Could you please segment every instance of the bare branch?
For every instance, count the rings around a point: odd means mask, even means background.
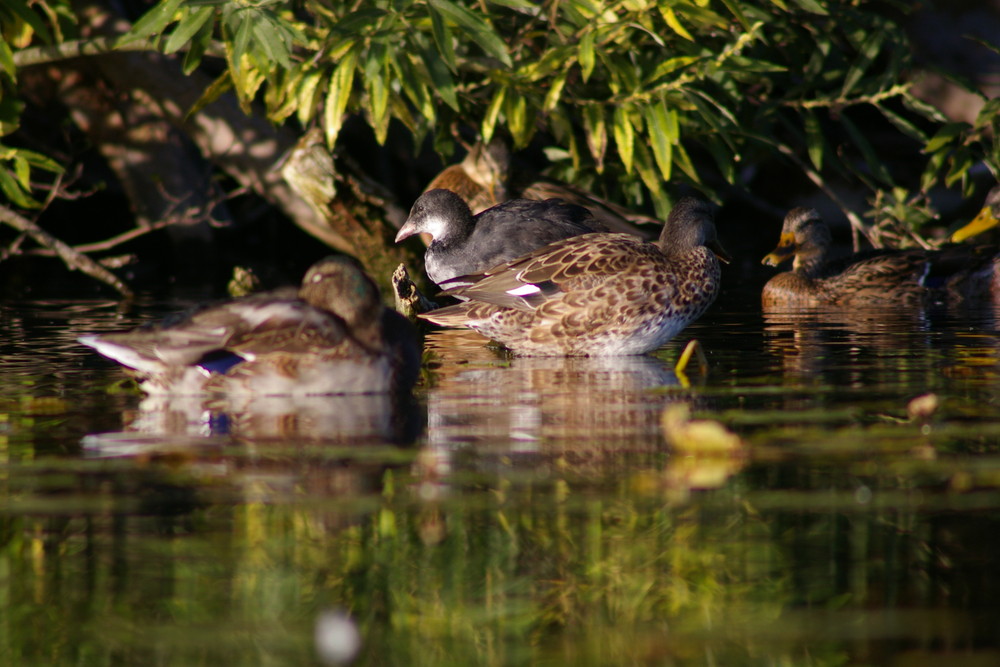
[[[112,287],[128,300],[135,296],[131,289],[114,275],[89,257],[75,250],[64,242],[58,239],[39,227],[36,223],[20,215],[8,207],[0,205],[0,221],[29,236],[42,246],[50,249],[61,258],[68,268],[72,270],[78,270]]]

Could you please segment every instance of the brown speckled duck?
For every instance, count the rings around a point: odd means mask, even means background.
[[[719,257],[727,258],[717,242],[712,211],[708,203],[687,197],[676,203],[657,243],[646,242],[627,234],[601,233],[587,234],[550,244],[525,256],[476,275],[457,277],[445,292],[468,301],[420,315],[443,326],[467,326],[524,356],[611,356],[641,354],[660,347],[700,316],[716,298],[720,283]]]
[[[762,299],[763,306],[857,306],[895,304],[915,305],[927,303],[932,300],[977,299],[984,295],[991,271],[989,254],[967,245],[953,246],[939,250],[910,249],[892,250],[875,250],[834,261],[830,259],[831,231],[815,209],[794,208],[785,217],[778,246],[761,261],[766,265],[778,266],[788,259],[793,259],[792,270],[775,275],[763,286]]]
[[[204,307],[168,318],[165,322],[128,331],[81,337],[80,342],[133,370],[148,394],[200,395],[204,394],[305,395],[384,393],[408,390],[416,381],[421,356],[412,327],[402,316],[382,305],[376,284],[364,273],[358,261],[338,255],[315,263],[307,272],[299,288],[284,288]]]

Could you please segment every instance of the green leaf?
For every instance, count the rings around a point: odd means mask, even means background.
[[[845,76],[840,96],[845,99],[861,79],[868,68],[878,55],[887,36],[887,32],[882,29],[878,29],[867,38],[861,47],[858,55]]]
[[[52,44],[53,40],[52,36],[47,27],[38,14],[34,11],[22,0],[4,0],[4,7],[12,12],[23,21],[47,44]]]
[[[952,143],[957,138],[961,136],[963,132],[969,128],[968,124],[964,122],[950,122],[941,127],[926,145],[923,150],[924,153],[933,153]]]
[[[690,157],[687,153],[682,143],[678,143],[674,150],[673,161],[690,180],[695,183],[700,183],[700,179]]]
[[[0,36],[0,68],[10,76],[12,81],[16,84],[17,76],[17,68],[14,61],[13,54],[6,41]]]
[[[226,92],[234,88],[234,83],[230,72],[226,70],[204,90],[201,96],[187,111],[186,117],[190,117],[218,99]]]
[[[738,4],[732,0],[722,0],[722,2],[738,21],[746,32],[751,31],[751,25],[741,10]]]
[[[512,62],[508,53],[506,44],[488,24],[476,14],[465,8],[453,3],[449,0],[429,0],[429,4],[464,31],[471,41],[479,45],[487,53],[495,57],[508,67],[512,67]]]
[[[439,56],[437,51],[427,49],[422,51],[421,55],[430,76],[435,91],[446,104],[455,111],[460,111],[454,79],[444,62]]]
[[[883,105],[876,105],[880,111],[895,127],[908,136],[922,143],[926,143],[928,140],[928,134],[918,127],[911,121],[895,111],[889,109]]]
[[[425,70],[414,67],[406,54],[401,54],[402,58],[392,58],[391,63],[398,73],[400,82],[406,95],[419,111],[423,118],[430,123],[434,123],[436,116],[435,106],[428,88],[427,78],[423,76]]]
[[[162,33],[165,27],[174,20],[175,15],[183,0],[167,0],[156,5],[140,18],[122,38],[119,43],[123,44],[146,38],[152,35]]]
[[[454,49],[454,39],[450,30],[439,12],[435,10],[433,6],[429,5],[428,8],[431,19],[433,38],[440,54],[450,70],[454,73],[458,73],[458,67]]]
[[[314,114],[316,106],[317,94],[324,72],[318,69],[314,69],[306,72],[298,86],[295,94],[297,101],[297,118],[303,126],[308,125]]]
[[[215,8],[211,6],[204,6],[199,8],[189,9],[168,38],[163,49],[165,53],[174,53],[188,43],[192,38],[215,13]]]
[[[389,97],[389,47],[384,41],[372,42],[364,68],[364,84],[368,92],[368,97],[371,116],[371,123],[376,134],[376,139],[382,145],[386,139],[389,123],[388,105]]]
[[[627,174],[631,174],[633,169],[634,153],[634,129],[626,106],[622,105],[617,105],[614,110],[612,128],[615,141],[620,158]]]
[[[14,174],[21,187],[26,191],[30,191],[31,184],[30,179],[31,170],[28,162],[23,156],[16,154],[13,159]]]
[[[978,114],[974,124],[974,129],[979,129],[996,124],[1000,119],[1000,98],[994,98],[987,101]]]
[[[33,151],[27,149],[19,148],[16,153],[24,159],[33,167],[54,173],[64,173],[64,167],[51,158],[43,154]]]
[[[938,173],[947,159],[948,153],[944,151],[932,153],[929,158],[927,164],[921,177],[921,190],[926,192],[935,185]]]
[[[533,124],[528,122],[527,99],[525,95],[508,95],[505,100],[504,108],[507,127],[514,141],[515,148],[524,148],[529,142],[533,132]]]
[[[673,111],[673,119],[664,99],[645,108],[645,113],[647,128],[654,157],[664,181],[669,181],[671,176],[672,160],[672,149],[677,139],[677,122],[676,111]]]
[[[822,15],[828,15],[829,13],[825,6],[817,0],[792,0],[801,8],[809,12]]]
[[[259,13],[254,8],[243,8],[232,14],[230,24],[235,26],[235,33],[232,39],[232,65],[235,71],[239,71],[243,56],[247,54],[247,50],[253,30],[253,22],[252,15]]]
[[[816,170],[821,172],[823,167],[824,152],[826,144],[819,120],[815,112],[808,110],[803,113],[805,129],[807,150],[811,161]]]
[[[973,156],[967,147],[963,147],[956,151],[953,157],[951,166],[945,177],[945,185],[950,188],[958,181],[966,177],[974,162]]]
[[[652,83],[672,72],[685,67],[703,59],[698,56],[677,56],[679,57],[670,58],[659,63],[653,70],[644,80],[647,85]]]
[[[660,170],[654,168],[654,161],[645,145],[639,142],[635,147],[635,166],[643,182],[654,198],[658,197],[662,190],[662,182],[660,176]]]
[[[263,48],[270,60],[275,61],[286,69],[292,66],[289,56],[289,45],[276,25],[267,15],[261,15],[253,25],[253,32],[257,39],[257,44]]]
[[[358,48],[351,48],[338,64],[331,77],[324,110],[324,124],[325,136],[328,147],[333,147],[339,134],[352,92],[358,55]]]
[[[10,202],[21,208],[29,209],[40,208],[41,204],[32,198],[20,187],[15,179],[7,169],[0,168],[0,189]]]
[[[487,143],[492,139],[498,118],[508,92],[507,86],[501,86],[496,92],[487,109],[482,122],[481,129],[482,140]]]
[[[594,30],[588,30],[581,38],[577,57],[581,70],[581,74],[583,82],[587,82],[595,66],[594,45]]]
[[[694,41],[694,39],[688,31],[683,26],[678,19],[673,9],[667,5],[660,5],[660,12],[668,26],[677,34],[688,41]]]
[[[552,111],[559,102],[569,74],[568,70],[563,70],[554,76],[549,82],[550,86],[543,103],[542,110],[548,113]]]
[[[598,174],[604,171],[604,162],[608,141],[603,105],[590,104],[583,107],[584,125],[588,147],[595,161]]]
[[[185,75],[188,75],[198,67],[204,54],[209,46],[214,31],[215,21],[205,21],[190,41],[190,45],[185,54],[182,68]]]

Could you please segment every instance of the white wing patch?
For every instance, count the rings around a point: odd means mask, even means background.
[[[520,297],[527,296],[539,293],[541,290],[537,285],[528,283],[513,289],[507,290],[506,293],[512,296]]]

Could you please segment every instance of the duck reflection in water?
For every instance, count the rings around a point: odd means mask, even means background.
[[[439,364],[427,396],[427,446],[448,451],[474,446],[480,453],[553,453],[585,458],[626,451],[654,452],[658,450],[660,409],[668,399],[654,390],[679,384],[669,364],[649,356],[601,358],[571,358],[557,357],[503,358],[482,345],[482,339],[471,331],[451,330],[431,333],[427,342],[429,353]]]
[[[410,393],[419,369],[420,351],[410,322],[383,306],[376,286],[352,257],[329,257],[310,267],[299,288],[282,289],[195,309],[158,324],[126,332],[85,336],[79,340],[133,370],[147,394],[132,425],[133,431],[162,436],[233,436],[253,439],[290,437],[344,441],[411,442],[416,428]]]

